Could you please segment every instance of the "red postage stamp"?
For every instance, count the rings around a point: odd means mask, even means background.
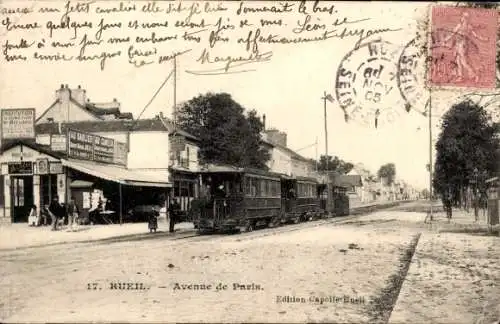
[[[431,19],[430,62],[429,78],[431,85],[440,86],[483,88],[496,88],[496,44],[498,25],[498,12],[494,9],[489,9],[450,7],[433,7]]]

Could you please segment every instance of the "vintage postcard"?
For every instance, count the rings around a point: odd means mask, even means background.
[[[487,2],[208,1],[0,0],[0,321],[7,323],[380,323],[497,323],[500,319],[500,104],[499,5]]]

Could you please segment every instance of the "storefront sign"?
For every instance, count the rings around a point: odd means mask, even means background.
[[[50,141],[50,146],[52,151],[66,151],[67,148],[66,137],[65,135],[52,135]]]
[[[113,158],[115,149],[114,144],[114,140],[109,138],[102,137],[98,135],[94,135],[94,153],[93,160],[97,162],[110,163],[114,162]]]
[[[26,109],[1,109],[1,139],[18,139],[35,138],[35,109],[31,108]]]
[[[68,139],[67,148],[68,152],[67,153],[68,157],[72,158],[93,161],[93,153],[94,137],[93,135],[81,132],[80,131],[68,130],[68,134],[67,139]]]
[[[62,164],[61,162],[50,162],[49,165],[49,173],[52,174],[61,174],[63,173],[63,169]]]
[[[97,135],[74,130],[68,130],[67,153],[68,157],[78,159],[104,163],[126,165],[127,157],[127,147],[125,143],[118,142],[113,139],[104,137]]]
[[[83,204],[82,208],[87,209],[89,209],[91,206],[91,197],[90,192],[83,192],[83,196],[82,201],[83,199]]]
[[[37,171],[36,173],[41,175],[48,174],[49,172],[49,163],[48,159],[39,159],[36,161]]]
[[[119,142],[115,141],[114,161],[115,164],[123,165],[126,166],[127,162],[127,145],[124,143]]]
[[[23,162],[9,162],[8,165],[8,173],[11,174],[33,174],[33,163],[31,162],[21,161]]]

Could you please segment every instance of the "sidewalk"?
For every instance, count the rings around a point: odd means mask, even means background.
[[[63,226],[59,231],[51,231],[51,226],[31,227],[24,223],[20,224],[15,224],[0,227],[0,250],[7,250],[56,244],[84,242],[127,236],[142,235],[149,233],[148,227],[148,223],[128,223],[121,225],[117,224],[107,225],[91,225],[79,226],[78,231],[74,232],[66,232],[67,226]],[[175,225],[176,233],[193,230],[193,223],[180,223]],[[158,233],[163,232],[168,232],[168,222],[164,219],[159,219],[158,224]]]
[[[422,233],[406,277],[388,323],[433,323],[437,322],[446,323],[493,323],[500,318],[500,305],[498,298],[500,291],[500,238],[494,234],[489,234],[486,219],[480,210],[479,221],[475,222],[473,209],[468,213],[463,210],[455,209],[449,224],[444,212],[435,213],[432,223],[427,225],[429,230]],[[494,226],[497,231],[499,226]]]

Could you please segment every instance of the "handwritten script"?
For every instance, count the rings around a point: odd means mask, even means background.
[[[71,64],[85,64],[103,70],[112,65],[118,67],[124,63],[139,68],[154,64],[162,65],[181,57],[190,68],[187,72],[198,75],[230,74],[251,71],[258,65],[276,58],[275,49],[310,43],[346,40],[356,47],[371,37],[397,30],[389,28],[374,29],[370,17],[352,17],[345,14],[333,4],[328,2],[216,2],[108,1],[27,2],[24,6],[16,1],[5,1],[0,4],[0,32],[2,64],[50,63]]]

